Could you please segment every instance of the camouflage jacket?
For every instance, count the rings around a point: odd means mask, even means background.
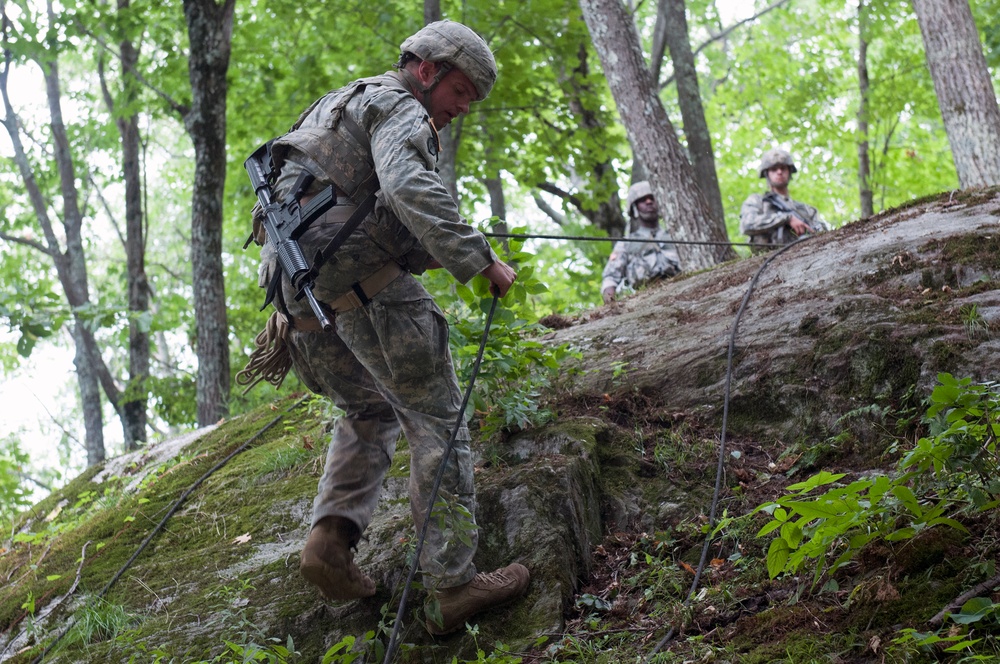
[[[439,139],[424,107],[409,91],[394,71],[382,75],[358,80],[321,98],[302,114],[294,129],[274,142],[275,162],[282,169],[274,190],[276,200],[286,195],[299,172],[306,167],[316,178],[310,193],[334,183],[341,203],[311,225],[299,240],[306,258],[323,248],[349,215],[350,209],[379,185],[376,207],[320,271],[315,288],[317,298],[327,302],[348,291],[353,283],[370,275],[391,260],[413,273],[422,273],[432,257],[460,281],[466,282],[497,259],[484,236],[466,223],[436,170]],[[274,267],[274,253],[268,242],[263,251],[260,283],[265,285]]]
[[[781,210],[765,198],[768,194],[751,194],[743,204],[740,216],[740,231],[748,236],[752,244],[776,244],[781,245],[790,243],[799,237],[787,226],[792,214]],[[815,232],[823,232],[830,229],[829,225],[821,218],[816,208],[788,197],[781,197],[784,202],[795,211],[795,215],[803,221]]]
[[[619,241],[615,245],[603,273],[601,292],[612,287],[619,291],[637,287],[653,279],[672,276],[680,272],[680,262],[678,253],[669,233],[660,227],[653,229],[641,226],[627,236],[628,238],[657,239],[661,242],[637,242]]]

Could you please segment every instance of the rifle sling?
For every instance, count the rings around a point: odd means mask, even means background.
[[[317,253],[313,261],[313,265],[306,278],[315,279],[320,269],[355,230],[374,208],[377,198],[376,194],[378,189],[377,186],[357,208],[337,233],[323,249]]]

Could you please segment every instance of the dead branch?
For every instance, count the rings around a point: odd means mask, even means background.
[[[943,623],[945,616],[957,610],[969,600],[988,592],[992,592],[997,586],[1000,586],[1000,575],[996,576],[981,583],[961,595],[947,605],[937,614],[928,621],[928,624],[933,627],[940,627]]]

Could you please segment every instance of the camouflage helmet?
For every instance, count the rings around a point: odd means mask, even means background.
[[[639,181],[630,186],[628,191],[626,201],[627,205],[628,217],[635,217],[634,206],[636,202],[648,196],[654,196],[649,181]]]
[[[777,165],[786,165],[789,169],[790,173],[796,173],[797,169],[792,156],[788,151],[778,148],[766,151],[763,155],[758,170],[761,178],[766,178],[768,170]]]
[[[409,53],[425,61],[448,64],[459,69],[468,77],[475,87],[480,101],[488,96],[497,78],[497,66],[493,55],[485,41],[475,32],[463,24],[446,19],[428,24],[404,41],[400,46],[400,66],[404,61],[405,55]]]

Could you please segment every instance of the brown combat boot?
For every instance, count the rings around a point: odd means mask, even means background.
[[[349,519],[334,516],[321,519],[311,530],[300,559],[300,572],[306,580],[317,587],[325,598],[332,601],[343,601],[369,597],[375,594],[375,583],[363,573],[353,560],[354,555],[352,551],[360,539],[360,529]]]
[[[499,606],[519,597],[524,593],[529,582],[530,573],[522,564],[515,563],[490,573],[479,573],[469,582],[461,586],[433,591],[428,603],[432,606],[436,599],[440,610],[440,622],[430,616],[434,615],[433,606],[426,607],[425,612],[429,616],[426,621],[426,627],[429,633],[436,636],[446,635],[464,627],[469,618],[483,610]]]

